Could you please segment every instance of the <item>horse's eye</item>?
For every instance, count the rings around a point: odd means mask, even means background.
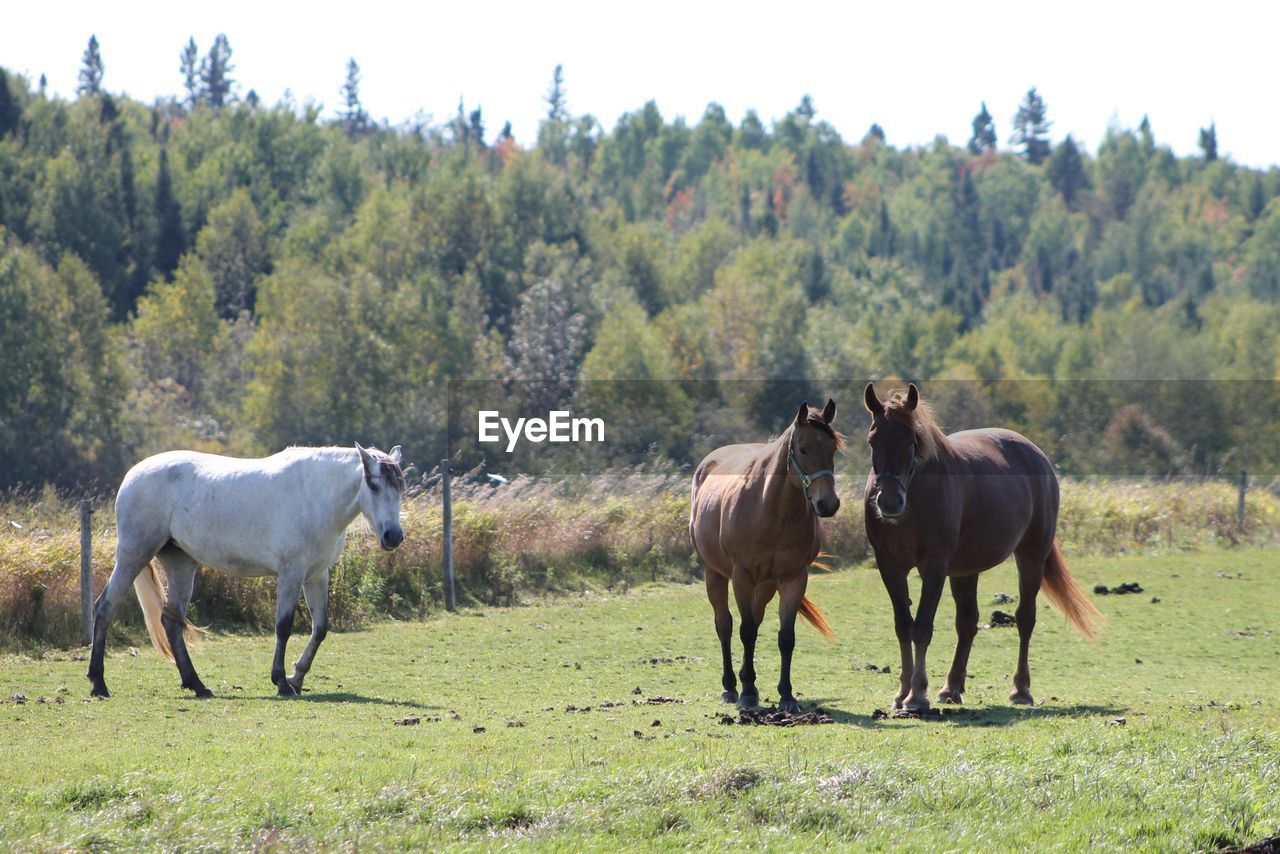
[[[807,449],[803,446],[799,448],[799,452],[803,457],[803,455],[807,455]]]

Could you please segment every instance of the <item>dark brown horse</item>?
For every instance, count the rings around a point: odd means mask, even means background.
[[[822,612],[805,597],[808,569],[821,549],[820,517],[831,517],[839,507],[833,475],[834,455],[843,444],[843,437],[832,428],[836,407],[830,399],[822,411],[802,403],[790,427],[780,436],[765,444],[743,444],[721,447],[704,458],[694,474],[691,499],[690,538],[704,568],[705,581],[722,650],[724,701],[748,708],[759,704],[753,658],[757,633],[767,606],[776,592],[780,596],[778,645],[781,653],[780,711],[798,714],[800,707],[792,692],[790,674],[797,612],[804,616],[829,639],[833,636]],[[744,649],[741,698],[737,692],[731,658],[732,616],[727,603],[731,581],[741,620],[740,634]]]
[[[944,581],[948,579],[956,605],[957,648],[945,685],[938,697],[940,702],[961,703],[965,687],[967,661],[979,619],[977,596],[978,574],[1015,555],[1019,580],[1019,598],[1015,616],[1020,638],[1019,657],[1010,699],[1014,704],[1033,704],[1027,652],[1036,620],[1036,598],[1043,582],[1047,598],[1089,639],[1100,615],[1067,570],[1055,536],[1059,504],[1059,484],[1051,463],[1036,445],[1016,432],[997,428],[970,430],[944,436],[914,384],[881,402],[868,383],[863,399],[873,419],[868,437],[872,452],[872,469],[865,488],[865,524],[883,582],[892,602],[902,664],[900,689],[894,700],[895,709],[928,710],[926,657]],[[906,575],[918,566],[922,582],[921,598],[913,621]]]

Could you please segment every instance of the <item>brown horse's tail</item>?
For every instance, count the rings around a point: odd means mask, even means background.
[[[183,626],[184,640],[191,641],[200,629],[187,622],[184,615],[179,614],[166,601],[166,592],[159,579],[154,562],[152,562],[134,579],[135,592],[139,600],[148,632],[154,646],[167,660],[174,661],[174,654],[162,622],[162,615],[166,612]]]
[[[799,609],[800,614],[829,641],[833,641],[835,637],[834,633],[827,622],[825,615],[812,601],[805,597],[801,602]]]
[[[1059,542],[1055,539],[1053,547],[1046,561],[1043,577],[1043,588],[1049,601],[1089,640],[1093,642],[1095,629],[1104,619],[1102,615],[1088,598],[1079,584],[1067,570]]]

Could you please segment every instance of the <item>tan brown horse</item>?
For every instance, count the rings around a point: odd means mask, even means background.
[[[829,639],[833,636],[822,612],[805,597],[809,569],[822,547],[819,517],[830,517],[840,508],[833,475],[834,456],[844,439],[832,426],[837,406],[830,400],[822,411],[802,403],[791,425],[781,435],[767,443],[729,445],[713,451],[699,464],[693,479],[690,522],[690,538],[704,568],[705,581],[722,650],[724,701],[749,709],[760,703],[753,658],[757,633],[767,606],[775,594],[779,594],[781,673],[778,686],[780,711],[796,714],[801,709],[792,692],[790,674],[797,612],[802,615]],[[741,697],[737,692],[731,657],[732,617],[727,603],[730,581],[741,619],[740,635],[744,650]]]
[[[992,427],[943,435],[914,384],[881,402],[868,383],[863,400],[873,419],[868,437],[872,452],[872,469],[865,488],[865,525],[884,584],[892,601],[902,663],[900,687],[893,706],[917,712],[929,708],[926,657],[944,581],[948,579],[956,605],[957,648],[945,686],[937,698],[942,702],[961,703],[965,687],[967,662],[979,619],[977,596],[978,574],[1015,555],[1019,580],[1019,598],[1015,616],[1021,643],[1010,701],[1016,704],[1033,704],[1027,652],[1036,620],[1036,598],[1043,582],[1047,597],[1089,639],[1100,615],[1067,570],[1055,536],[1059,504],[1059,484],[1051,463],[1036,445],[1016,432]],[[917,566],[922,580],[921,598],[913,621],[906,574]]]

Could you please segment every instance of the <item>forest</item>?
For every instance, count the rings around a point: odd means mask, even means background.
[[[375,122],[361,104],[358,63],[335,70],[336,111],[312,102],[267,104],[236,74],[231,45],[222,35],[202,54],[194,40],[174,50],[174,95],[148,104],[108,91],[109,45],[88,42],[74,100],[47,94],[45,83],[0,69],[0,488],[113,488],[127,467],[150,453],[180,447],[256,456],[293,444],[401,444],[423,470],[449,452],[475,465],[473,398],[502,398],[512,410],[568,409],[617,418],[617,439],[590,464],[688,463],[716,442],[755,440],[781,429],[801,398],[838,397],[844,430],[861,440],[861,384],[920,382],[949,429],[1002,423],[1039,441],[1064,473],[1173,475],[1276,471],[1280,456],[1280,168],[1251,169],[1219,156],[1215,127],[1203,129],[1195,156],[1176,156],[1151,125],[1111,128],[1096,152],[1052,131],[1051,102],[1034,88],[998,122],[978,95],[971,139],[895,148],[890,115],[857,140],[841,138],[808,95],[782,118],[732,117],[713,101],[697,119],[665,117],[653,101],[619,117],[608,132],[596,117],[574,113],[563,69],[552,70],[536,142],[517,144],[508,125],[493,134],[481,109],[460,103],[440,121]],[[490,462],[528,472],[542,464],[532,455]]]

